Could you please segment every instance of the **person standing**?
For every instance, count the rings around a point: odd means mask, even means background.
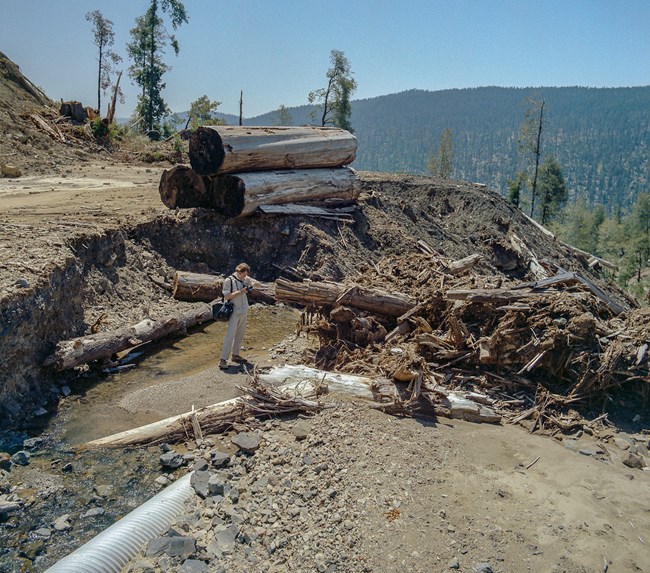
[[[229,320],[220,358],[219,368],[223,369],[228,368],[228,359],[232,352],[232,360],[237,363],[246,363],[246,359],[241,356],[241,347],[247,323],[247,318],[249,306],[247,294],[253,289],[252,282],[249,276],[250,268],[247,263],[241,263],[236,267],[235,272],[224,280],[222,290],[224,299],[233,302],[234,310]]]

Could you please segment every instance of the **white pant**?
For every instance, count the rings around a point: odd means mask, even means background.
[[[235,313],[231,317],[228,323],[227,330],[225,337],[221,354],[221,360],[228,360],[231,353],[234,355],[239,355],[241,351],[241,347],[247,323],[247,313]]]

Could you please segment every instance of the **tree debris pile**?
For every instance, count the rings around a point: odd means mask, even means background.
[[[376,283],[406,293],[418,301],[409,311],[397,318],[351,305],[344,297],[334,303],[309,307],[303,314],[301,329],[318,337],[319,347],[312,359],[319,368],[358,374],[387,376],[411,385],[411,392],[418,379],[420,388],[413,397],[429,385],[487,394],[491,402],[502,415],[513,421],[531,420],[533,429],[566,430],[580,423],[570,407],[579,406],[585,415],[596,408],[607,411],[611,392],[624,385],[626,390],[636,394],[643,408],[647,407],[650,390],[649,359],[650,309],[639,309],[615,315],[606,300],[597,296],[580,281],[573,283],[558,282],[541,288],[478,273],[475,269],[466,269],[455,277],[442,271],[450,263],[428,256],[415,254],[410,256],[385,258],[378,264],[365,269],[357,285],[339,286],[347,293]],[[481,294],[473,299],[472,292]]]

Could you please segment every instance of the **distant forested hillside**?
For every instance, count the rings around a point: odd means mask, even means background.
[[[442,131],[448,127],[452,132],[454,147],[453,178],[484,183],[505,195],[508,181],[524,166],[522,157],[518,150],[518,135],[528,104],[527,97],[545,101],[544,127],[542,137],[542,155],[554,155],[561,164],[571,198],[584,197],[590,204],[603,204],[609,212],[631,207],[640,192],[650,191],[650,86],[627,88],[505,88],[493,87],[447,90],[434,92],[415,90],[353,102],[352,123],[358,139],[358,152],[354,167],[360,170],[424,173],[432,149],[438,145]],[[288,109],[295,125],[312,123],[309,105]],[[277,112],[245,120],[248,125],[269,125],[277,122]]]

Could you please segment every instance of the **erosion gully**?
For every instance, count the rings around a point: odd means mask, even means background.
[[[94,451],[79,447],[87,441],[139,426],[175,413],[163,403],[190,391],[198,392],[195,396],[212,403],[239,395],[235,385],[245,382],[245,373],[237,370],[224,374],[217,368],[219,351],[226,324],[211,323],[194,329],[187,337],[149,345],[133,354],[127,368],[114,373],[96,372],[72,385],[70,395],[61,401],[56,413],[39,429],[28,432],[0,432],[0,451],[12,453],[25,449],[31,456],[26,466],[12,466],[10,481],[0,483],[0,493],[16,492],[24,504],[20,510],[0,516],[0,573],[31,571],[41,572],[154,495],[163,487],[155,480],[165,473],[159,463],[160,447]],[[244,346],[253,362],[263,366],[285,338],[295,331],[296,312],[286,308],[254,306],[251,310]],[[158,396],[157,410],[139,401],[144,397]],[[193,446],[191,442],[176,448],[182,451]]]

